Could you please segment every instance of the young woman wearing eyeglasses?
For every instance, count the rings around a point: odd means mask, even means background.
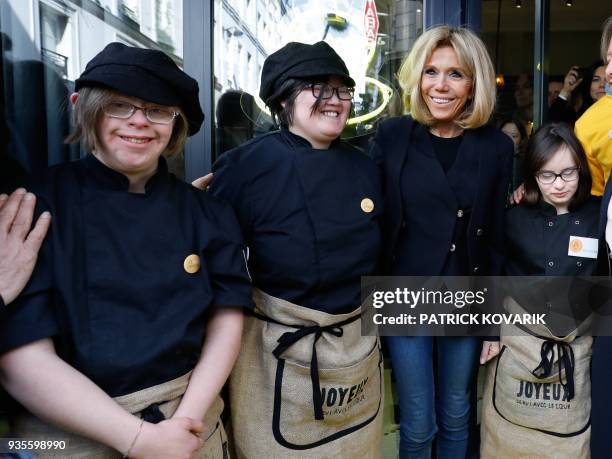
[[[163,52],[111,43],[92,60],[76,83],[76,92],[70,97],[74,107],[75,129],[68,141],[79,141],[90,154],[77,161],[52,167],[28,185],[53,216],[51,229],[43,245],[32,279],[16,303],[0,311],[0,383],[23,407],[12,413],[12,435],[28,440],[42,440],[48,449],[35,451],[38,457],[141,458],[227,457],[227,440],[219,417],[224,406],[218,394],[226,380],[238,352],[243,320],[242,307],[251,305],[250,288],[239,225],[230,206],[190,186],[169,173],[163,156],[181,151],[187,136],[197,132],[204,118],[198,100],[198,83],[186,74]]]
[[[211,193],[231,203],[237,213],[249,251],[249,267],[255,289],[256,316],[246,318],[240,357],[230,379],[232,427],[238,457],[379,457],[381,436],[381,363],[377,337],[360,336],[360,278],[375,273],[379,257],[380,238],[378,221],[382,204],[376,167],[366,155],[339,139],[351,111],[354,82],[341,58],[324,41],[313,45],[290,43],[267,58],[262,71],[260,95],[280,126],[280,130],[257,138],[222,155],[213,167],[214,175]]]
[[[503,328],[500,338],[501,352],[490,368],[485,388],[481,441],[481,457],[589,457],[590,381],[589,374],[592,336],[579,336],[578,326],[588,315],[590,309],[576,307],[585,298],[574,296],[570,305],[567,296],[560,296],[572,282],[569,276],[590,276],[595,272],[597,261],[599,201],[590,196],[591,179],[584,150],[569,126],[564,123],[554,123],[542,126],[532,138],[525,160],[525,196],[521,203],[506,213],[506,231],[508,258],[503,271],[509,276],[564,276],[559,279],[532,279],[509,280],[513,287],[504,304],[507,310],[546,313],[546,326],[528,327],[523,331],[510,327]]]

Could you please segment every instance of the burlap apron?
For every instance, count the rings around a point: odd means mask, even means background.
[[[483,401],[481,428],[481,458],[589,458],[591,394],[590,379],[590,364],[592,336],[579,336],[579,329],[564,337],[556,337],[543,325],[518,328],[513,325],[503,325],[500,339],[501,351],[497,359],[488,364]],[[510,312],[518,312],[520,307],[511,299],[505,299]]]
[[[240,354],[230,377],[230,398],[232,433],[236,456],[249,459],[298,457],[303,458],[379,458],[382,438],[383,364],[378,337],[361,336],[360,308],[348,314],[333,315],[299,306],[255,290],[253,296],[256,306],[254,314],[246,318]]]
[[[31,415],[27,414],[18,417],[14,420],[13,429],[16,436],[26,439],[55,440],[66,442],[66,449],[60,450],[37,451],[32,455],[41,458],[100,459],[112,459],[121,458],[122,454],[107,446],[57,428]],[[127,411],[139,417],[146,408],[156,404],[163,416],[167,419],[175,412],[188,385],[190,373],[176,379],[130,394],[113,399]],[[224,406],[222,399],[217,397],[203,419],[206,429],[201,438],[206,442],[195,457],[199,459],[223,459],[228,457],[227,439],[220,416]]]

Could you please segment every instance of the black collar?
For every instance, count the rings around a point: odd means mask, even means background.
[[[285,128],[281,128],[280,132],[283,139],[287,141],[290,146],[297,148],[304,147],[314,149],[309,141],[303,137],[293,133]],[[341,142],[340,138],[335,138],[331,143],[329,148],[332,148],[336,146]]]
[[[536,207],[541,214],[548,217],[555,217],[559,214],[557,214],[557,209],[552,205],[546,202],[540,197],[536,205]]]
[[[122,174],[110,168],[97,159],[93,154],[89,154],[81,160],[86,169],[92,178],[91,182],[101,189],[120,191],[129,191],[129,179]],[[147,194],[167,181],[169,176],[166,161],[163,157],[159,157],[157,170],[153,176],[148,180],[145,186],[145,193]]]

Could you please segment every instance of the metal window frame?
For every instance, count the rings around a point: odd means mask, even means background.
[[[535,5],[534,54],[533,85],[533,127],[534,131],[542,124],[548,113],[548,105],[547,101],[548,89],[549,63],[550,58],[549,51],[550,9],[550,0],[536,0]]]
[[[214,43],[213,39],[214,17],[214,0],[183,0],[183,39],[184,47],[183,52],[184,70],[199,82],[199,100],[205,115],[205,120],[199,132],[188,139],[184,150],[185,162],[185,180],[189,182],[211,171],[214,137],[214,87]]]
[[[424,0],[423,4],[424,12],[424,29],[443,24],[454,26],[465,26],[478,33],[481,25],[481,0]]]

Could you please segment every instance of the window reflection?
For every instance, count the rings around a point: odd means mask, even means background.
[[[2,149],[0,153],[0,180],[4,185],[25,173],[31,173],[51,165],[76,159],[82,155],[77,145],[64,145],[63,140],[70,130],[70,112],[67,99],[74,87],[74,81],[84,69],[87,62],[109,42],[118,41],[134,46],[163,49],[182,68],[183,45],[182,38],[183,23],[182,12],[183,0],[67,0],[60,2],[49,0],[5,0],[0,2],[1,66],[0,70],[1,82],[0,100],[3,116],[0,122],[0,132],[2,136]],[[184,159],[182,154],[169,158],[170,169],[180,177],[184,177]]]
[[[547,109],[542,120],[533,120],[534,93],[533,86],[535,68],[534,57],[534,31],[537,12],[534,0],[525,0],[521,2],[482,1],[482,36],[493,59],[498,77],[498,101],[496,115],[497,120],[511,118],[521,120],[529,133],[533,125],[550,120],[567,122],[572,124],[592,100],[590,93],[592,78],[597,71],[598,47],[601,31],[601,25],[610,12],[608,3],[595,0],[582,0],[569,6],[567,2],[549,2],[550,12],[549,27],[547,31],[548,52],[540,66],[548,82],[542,98]],[[574,90],[565,100],[559,99],[565,77],[574,65],[585,82]]]
[[[423,29],[422,2],[405,0],[294,0],[253,2],[244,0],[235,2],[218,2],[215,12],[215,39],[224,46],[217,50],[215,60],[215,83],[217,155],[236,144],[237,139],[247,139],[274,128],[265,106],[258,97],[259,77],[265,57],[291,41],[313,43],[324,39],[343,57],[356,84],[353,114],[342,137],[364,146],[380,118],[401,113],[401,105],[395,75],[403,58]]]

